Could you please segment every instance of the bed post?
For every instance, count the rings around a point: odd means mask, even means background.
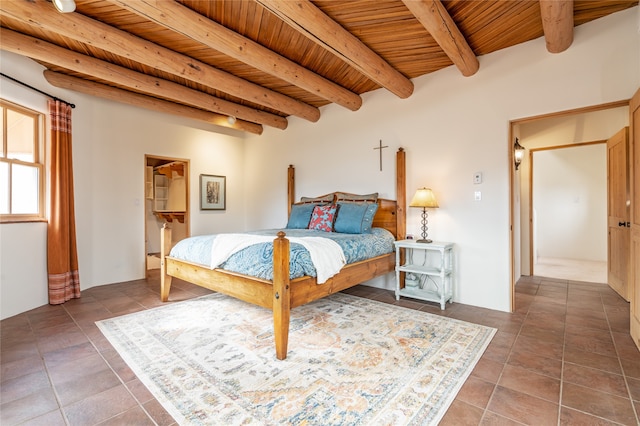
[[[397,152],[396,159],[396,240],[404,240],[406,236],[406,154],[403,148],[400,147]],[[400,284],[401,288],[404,288],[405,272],[401,271],[399,277]],[[406,250],[397,249],[400,250],[400,264],[405,264],[405,254]]]
[[[406,238],[406,190],[406,154],[403,148],[401,147],[397,150],[396,161],[396,199],[397,203],[396,226],[396,240],[402,240]]]
[[[172,237],[171,229],[166,222],[165,222],[162,228],[161,235],[161,265],[160,269],[161,287],[161,302],[167,302],[168,300],[169,294],[172,281],[172,277],[167,274],[166,256],[170,253]]]
[[[289,250],[290,246],[289,240],[285,238],[285,233],[280,231],[274,241],[273,252],[274,271],[273,272],[273,307],[274,335],[277,359],[282,360],[286,358],[287,354],[290,314],[290,275],[289,266],[290,254]]]

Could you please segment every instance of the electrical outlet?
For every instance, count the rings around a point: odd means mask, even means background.
[[[482,182],[482,173],[480,172],[475,172],[473,176],[473,183],[476,184],[481,184]]]
[[[481,191],[475,191],[474,194],[474,200],[477,201],[481,201],[482,197]]]

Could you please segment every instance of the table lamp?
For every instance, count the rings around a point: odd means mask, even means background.
[[[437,208],[439,207],[435,196],[433,192],[430,188],[422,188],[417,190],[410,203],[409,207],[422,207],[423,211],[422,212],[421,228],[422,230],[421,239],[417,240],[418,243],[430,243],[433,241],[427,238],[427,229],[428,231],[427,222],[427,208]]]

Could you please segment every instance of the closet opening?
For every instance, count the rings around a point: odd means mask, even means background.
[[[148,278],[152,271],[160,268],[160,238],[161,230],[165,223],[170,224],[174,242],[190,236],[189,193],[189,160],[176,158],[161,157],[150,155],[145,155],[144,175],[145,179],[145,207],[144,211],[145,231],[145,274]]]

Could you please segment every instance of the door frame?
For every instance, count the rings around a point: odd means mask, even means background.
[[[510,309],[512,313],[515,309],[515,286],[519,278],[519,275],[523,275],[520,266],[522,261],[521,244],[521,237],[523,225],[520,219],[520,214],[521,198],[520,187],[521,177],[520,170],[516,171],[514,165],[514,154],[513,149],[515,139],[521,137],[518,131],[519,125],[559,117],[565,117],[627,106],[629,106],[630,100],[622,100],[613,102],[534,116],[510,120],[509,125],[509,138],[507,142],[509,174],[509,215],[510,221],[509,225],[510,235],[509,240],[510,262]],[[530,223],[525,226],[530,227]]]
[[[143,182],[145,190],[143,215],[144,227],[144,236],[145,240],[144,247],[144,276],[149,278],[148,260],[147,256],[148,252],[148,226],[147,219],[153,208],[152,205],[146,197],[146,167],[151,166],[156,167],[157,165],[175,162],[181,162],[185,164],[185,169],[184,173],[185,181],[185,192],[186,200],[184,218],[184,222],[185,232],[187,237],[191,235],[190,226],[190,160],[182,158],[161,156],[152,154],[145,154],[144,159],[144,171]]]
[[[629,109],[630,116],[629,121],[629,146],[630,150],[629,154],[630,164],[630,199],[631,203],[630,210],[631,233],[630,252],[630,266],[629,264],[631,306],[630,317],[630,332],[632,339],[640,351],[640,88],[638,88],[631,99]]]

